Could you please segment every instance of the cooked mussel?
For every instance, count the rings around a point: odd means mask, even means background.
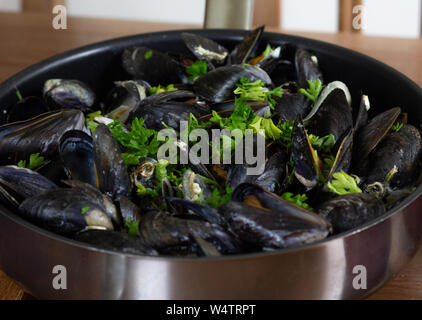
[[[144,47],[130,47],[125,49],[122,55],[122,65],[125,70],[136,79],[142,79],[154,86],[160,85],[165,85],[184,82],[187,82],[187,78],[182,67],[167,55],[159,51]]]
[[[339,196],[324,203],[319,207],[318,212],[319,215],[327,220],[332,224],[334,233],[337,234],[354,228],[359,226],[384,214],[385,212],[385,207],[382,201],[372,195],[363,193],[353,193]]]
[[[37,195],[42,192],[50,189],[57,188],[56,184],[35,171],[15,166],[0,166],[0,196],[3,200],[4,204],[14,207],[18,207],[21,202],[26,199]]]
[[[264,26],[261,26],[249,32],[244,38],[233,50],[230,54],[229,59],[229,64],[242,64],[246,62],[254,53],[264,30]]]
[[[316,56],[303,49],[297,49],[295,56],[295,63],[297,75],[297,81],[300,87],[305,88],[309,87],[307,81],[313,81],[319,79],[323,82],[322,73],[319,68],[318,60]]]
[[[198,248],[194,239],[196,237],[204,240],[212,244],[220,253],[227,254],[231,254],[240,252],[240,245],[236,237],[219,226],[202,220],[184,219],[172,216],[164,212],[149,211],[142,216],[139,225],[139,231],[141,239],[149,246],[157,250],[162,254],[170,253],[175,250],[183,253],[198,254]]]
[[[113,225],[111,220],[99,205],[90,197],[80,190],[72,189],[53,189],[45,191],[38,195],[24,200],[19,207],[20,214],[32,222],[48,230],[64,235],[73,235],[87,228],[94,228],[106,230],[113,230]]]
[[[121,153],[120,147],[116,139],[115,139],[107,126],[100,124],[96,129],[93,136],[94,160],[99,189],[111,198],[117,201],[122,196],[130,198],[131,191],[131,187],[129,175]]]
[[[222,65],[226,59],[228,55],[228,51],[222,46],[215,42],[210,39],[195,34],[183,32],[181,36],[184,42],[191,52],[200,60],[205,60],[211,63],[216,66]]]
[[[6,124],[0,127],[0,163],[5,164],[14,164],[23,159],[28,158],[30,154],[39,153],[47,159],[57,158],[59,149],[58,147],[61,136],[66,132],[70,130],[82,130],[84,127],[84,117],[83,113],[77,110],[61,110],[43,114],[31,119],[23,121]]]
[[[95,100],[95,94],[88,86],[88,85],[78,80],[64,79],[50,79],[45,82],[43,90],[43,95],[46,102],[52,110],[59,109],[76,109],[85,112],[89,111],[93,107]]]

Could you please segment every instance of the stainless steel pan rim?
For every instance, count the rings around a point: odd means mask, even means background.
[[[251,259],[265,256],[286,254],[292,252],[304,250],[308,250],[339,238],[347,238],[371,228],[388,219],[405,208],[418,198],[422,193],[422,185],[419,185],[414,192],[383,215],[356,228],[350,230],[311,244],[296,247],[264,252],[231,255],[218,257],[196,257],[152,256],[134,255],[96,248],[75,240],[62,236],[41,228],[23,219],[0,205],[0,214],[5,215],[16,223],[52,239],[58,240],[84,249],[114,255],[132,258],[136,258],[160,260],[174,260],[193,261],[216,260]],[[168,35],[175,34],[179,34],[183,32],[200,33],[209,33],[215,36],[232,40],[240,39],[248,32],[243,30],[232,30],[210,29],[206,30],[196,29],[183,29],[181,30],[167,31],[127,36],[108,40],[91,44],[67,51],[44,60],[25,69],[0,84],[0,97],[11,87],[9,86],[18,87],[21,80],[26,74],[30,74],[35,70],[45,70],[43,69],[54,67],[54,63],[61,63],[62,58],[78,58],[91,55],[108,47],[112,47],[112,44],[117,41],[122,41],[151,36],[166,39]],[[276,40],[282,36],[284,37],[283,41],[295,43],[300,47],[306,47],[308,43],[315,45],[320,45],[319,49],[323,51],[328,49],[325,47],[327,43],[317,40],[296,36],[281,34],[270,32],[265,32],[264,35],[271,39],[272,37]],[[419,86],[400,72],[377,60],[353,50],[347,49],[330,43],[329,46],[369,60],[381,67],[387,67],[390,71],[395,73],[395,76],[409,86],[416,87],[421,90]],[[345,58],[350,58],[349,55]]]

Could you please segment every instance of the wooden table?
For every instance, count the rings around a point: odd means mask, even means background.
[[[171,29],[192,28],[199,28],[200,26],[179,25],[132,21],[80,18],[68,18],[68,30],[55,30],[52,26],[52,15],[44,14],[33,14],[0,13],[0,82],[26,67],[32,64],[63,51],[94,42],[126,35]],[[301,35],[333,43],[356,50],[376,58],[394,67],[402,72],[422,86],[422,39],[397,39],[369,37],[353,34],[307,34],[301,33]],[[422,299],[422,247],[412,262],[384,287],[370,297],[370,299]],[[24,299],[28,297],[20,287],[0,271],[0,299]],[[273,29],[274,33],[282,30]]]

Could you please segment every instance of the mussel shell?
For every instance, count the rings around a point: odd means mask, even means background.
[[[118,203],[118,204],[123,221],[125,223],[129,221],[133,221],[131,222],[137,221],[141,219],[142,212],[140,208],[127,198],[123,196],[122,195]]]
[[[338,143],[334,146],[334,152],[335,156],[334,161],[327,178],[326,181],[331,181],[334,173],[343,171],[348,172],[351,165],[353,149],[353,140],[354,132],[351,128],[347,133],[344,138],[339,139]]]
[[[101,249],[124,253],[125,254],[144,255],[155,256],[159,254],[153,249],[146,246],[141,239],[132,237],[127,234],[126,233],[108,230],[89,230],[77,234],[74,238],[75,240],[86,243]]]
[[[192,170],[188,169],[183,173],[182,186],[182,191],[185,199],[192,201],[203,201],[203,199],[209,199],[211,196],[212,190],[203,179],[203,178],[192,171]]]
[[[106,125],[100,124],[96,129],[93,136],[94,156],[94,160],[98,182],[98,186],[101,191],[114,200],[118,200],[122,196],[130,198],[131,190],[130,178],[125,164],[122,155],[119,144]]]
[[[35,196],[42,192],[50,189],[57,188],[56,184],[35,171],[28,169],[15,166],[0,166],[0,192],[6,203],[15,207],[19,206],[20,202],[25,199]]]
[[[368,172],[365,180],[365,184],[370,184],[374,182],[384,182],[389,172],[396,166],[397,172],[394,174],[389,182],[389,186],[394,189],[398,188],[402,188],[412,183],[415,179],[420,168],[420,163],[422,148],[422,141],[420,133],[417,128],[411,125],[405,125],[397,132],[391,132],[380,142],[376,148],[370,155],[368,159]]]
[[[365,171],[367,164],[367,159],[369,155],[376,147],[389,131],[401,112],[401,108],[397,107],[383,112],[375,116],[367,125],[362,127],[356,139],[355,148],[353,159],[353,165],[357,173],[361,174]]]
[[[260,39],[264,30],[264,26],[261,26],[249,32],[242,40],[233,50],[230,54],[229,59],[229,64],[242,64],[246,62],[254,53],[258,45]]]
[[[122,218],[113,202],[105,195],[103,194],[97,189],[91,185],[77,180],[67,180],[61,182],[68,186],[69,186],[75,190],[79,191],[90,197],[91,201],[95,202],[98,206],[102,208],[102,209],[112,221],[115,229],[119,229],[122,225]]]
[[[55,159],[58,155],[58,147],[61,136],[66,132],[73,129],[80,130],[84,129],[84,117],[83,113],[77,110],[59,110],[61,111],[50,112],[36,117],[29,120],[7,124],[0,127],[0,155],[1,153],[0,163],[7,164],[16,163],[21,160],[28,158],[30,154],[39,153],[47,159]]]
[[[320,178],[320,172],[319,174],[317,159],[315,159],[311,144],[308,137],[303,123],[299,115],[293,126],[292,135],[292,149],[291,156],[293,160],[295,168],[295,172],[294,173],[299,182],[308,188],[312,188],[316,186]]]
[[[370,108],[370,105],[368,96],[364,95],[362,95],[361,101],[359,107],[358,113],[356,118],[354,127],[355,135],[359,135],[361,128],[365,127],[368,123],[368,119],[369,117],[368,112]]]
[[[297,93],[286,93],[280,98],[276,98],[275,100],[277,103],[274,108],[273,115],[273,119],[282,121],[283,122],[290,121],[294,121],[297,117],[299,115],[303,117],[306,115],[309,110],[309,104],[306,98],[303,94]]]
[[[195,95],[192,91],[184,90],[176,90],[174,91],[163,92],[156,94],[152,95],[140,101],[134,106],[130,112],[128,117],[125,123],[126,125],[130,125],[132,121],[136,118],[142,117],[143,114],[145,114],[145,107],[150,109],[157,105],[165,103],[171,101],[185,101],[188,99],[195,97]]]
[[[319,215],[329,221],[332,225],[335,234],[341,233],[357,227],[382,215],[385,213],[385,207],[382,201],[371,195],[363,193],[353,193],[340,196],[323,203],[318,210]]]
[[[256,66],[244,65],[246,66],[238,65],[229,65],[231,66],[220,67],[214,70],[212,70],[195,80],[194,85],[194,92],[204,99],[215,103],[222,102],[231,98],[233,98],[233,91],[236,87],[236,85],[242,77],[246,77],[251,81],[262,80],[267,86],[272,83],[271,79],[265,71]]]
[[[66,170],[69,179],[77,180],[88,183],[95,187],[97,186],[97,180],[94,163],[94,155],[93,144],[91,136],[82,131],[76,130],[69,130],[62,137],[59,144],[60,152],[60,156]]]
[[[311,55],[309,52],[303,49],[297,49],[295,56],[295,63],[297,75],[297,82],[301,88],[308,88],[307,80],[313,81],[319,79],[323,81],[322,71],[320,71],[316,56]]]
[[[104,211],[88,196],[79,190],[69,189],[52,189],[44,192],[34,197],[29,198],[22,202],[19,208],[19,213],[30,221],[46,229],[62,235],[72,235],[83,230],[88,227],[95,227],[109,230],[113,230],[113,225],[110,219]],[[87,208],[89,210],[83,214],[83,208]]]
[[[21,121],[33,118],[49,111],[48,107],[45,104],[43,100],[38,97],[33,96],[29,96],[24,98],[11,108],[8,110],[7,117],[7,123]]]
[[[328,236],[329,230],[322,226],[292,215],[287,215],[282,212],[275,211],[238,202],[230,202],[221,206],[220,211],[225,217],[233,231],[244,241],[250,244],[266,249],[278,249],[302,245],[324,239]]]
[[[318,136],[323,137],[330,134],[334,135],[336,142],[348,130],[353,127],[353,123],[352,114],[350,94],[347,88],[343,83],[337,81],[329,84],[321,93],[320,97],[315,104],[310,114],[306,117],[304,121],[309,132]]]
[[[165,54],[149,48],[143,47],[130,47],[125,49],[122,55],[122,65],[125,70],[136,79],[142,79],[154,86],[161,85],[165,85],[183,82],[187,81],[186,75],[184,75],[184,71],[178,63]]]
[[[58,79],[50,79],[45,82],[43,91],[43,95],[46,102],[50,109],[76,109],[85,112],[90,111],[94,104],[95,100],[95,93],[90,89],[88,85],[78,80]]]
[[[228,55],[227,49],[210,39],[195,34],[183,32],[181,36],[184,42],[191,52],[200,60],[205,60],[214,64],[218,66],[223,64],[226,59]]]
[[[156,212],[150,211],[145,214],[140,221],[139,226],[139,233],[145,244],[155,249],[161,253],[168,253],[173,248],[185,248],[186,251],[197,251],[192,246],[195,242],[194,237],[203,239],[211,243],[216,247],[218,251],[224,254],[240,253],[240,245],[234,235],[217,225],[202,221],[203,220],[184,219],[171,216],[164,212]]]

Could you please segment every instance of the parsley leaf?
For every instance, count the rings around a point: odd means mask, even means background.
[[[207,73],[207,61],[197,60],[190,66],[186,67],[186,73],[190,76],[187,78],[191,81],[194,81],[201,76]]]
[[[139,220],[134,221],[131,219],[127,221],[126,220],[125,225],[128,229],[128,234],[133,237],[138,237],[139,235]]]
[[[167,85],[169,86],[163,86],[159,85],[156,87],[152,87],[148,89],[149,95],[152,95],[163,92],[175,91],[179,90],[172,84]]]
[[[226,186],[224,190],[220,190],[219,188],[215,188],[212,193],[210,198],[204,199],[206,200],[206,204],[213,207],[218,209],[220,206],[231,201],[231,198],[233,191],[232,187]]]
[[[248,126],[254,130],[254,133],[259,133],[259,130],[264,130],[265,136],[267,139],[271,139],[276,140],[280,139],[282,132],[278,127],[274,125],[272,119],[269,119],[263,118],[259,116],[255,116],[254,121],[253,119],[252,123]]]
[[[153,53],[153,51],[151,50],[149,50],[145,52],[144,57],[147,61],[148,60],[152,57]]]
[[[355,178],[349,175],[342,170],[341,172],[337,172],[333,174],[333,179],[327,183],[327,188],[328,186],[329,191],[335,193],[339,195],[343,195],[351,193],[362,193],[362,191],[357,185]]]
[[[319,96],[323,88],[322,83],[320,79],[317,79],[313,81],[308,80],[309,87],[308,89],[300,88],[298,92],[304,95],[314,104]]]
[[[273,50],[270,44],[268,43],[265,49],[262,54],[263,57],[267,57],[269,55],[273,52]]]
[[[255,80],[257,81],[251,82],[247,77],[242,77],[240,81],[237,85],[237,87],[234,91],[235,94],[240,95],[240,99],[244,100],[267,101],[270,105],[272,110],[277,102],[271,96],[282,97],[284,91],[279,87],[272,90],[268,90],[265,86],[264,82],[260,80]]]
[[[395,132],[399,132],[403,126],[403,123],[397,123],[393,125],[391,129]]]
[[[22,160],[18,162],[17,166],[23,168],[31,169],[32,170],[37,168],[45,164],[45,160],[43,156],[40,156],[39,152],[34,154],[31,154],[29,158],[29,160],[28,164],[26,160]]]
[[[130,133],[125,131],[122,123],[115,119],[109,126],[112,133],[115,138],[121,145],[128,150],[123,154],[123,158],[126,164],[129,165],[137,164],[140,157],[156,156],[160,143],[157,139],[158,132],[151,129],[147,129],[143,127],[144,122],[144,118],[135,118],[132,124]]]
[[[18,99],[18,101],[22,101],[23,99],[23,98],[19,90],[17,88],[16,91],[16,95]]]
[[[319,151],[322,151],[326,153],[330,153],[335,144],[335,136],[332,134],[330,134],[321,138],[315,135],[309,133],[308,137],[311,144],[313,148]]]
[[[290,192],[286,192],[281,195],[281,198],[285,200],[295,204],[305,209],[309,210],[313,210],[306,202],[307,198],[306,194],[300,194],[294,195],[294,194]]]
[[[87,213],[90,209],[90,207],[88,206],[84,206],[86,207],[82,207],[81,210],[81,214],[83,215]]]

